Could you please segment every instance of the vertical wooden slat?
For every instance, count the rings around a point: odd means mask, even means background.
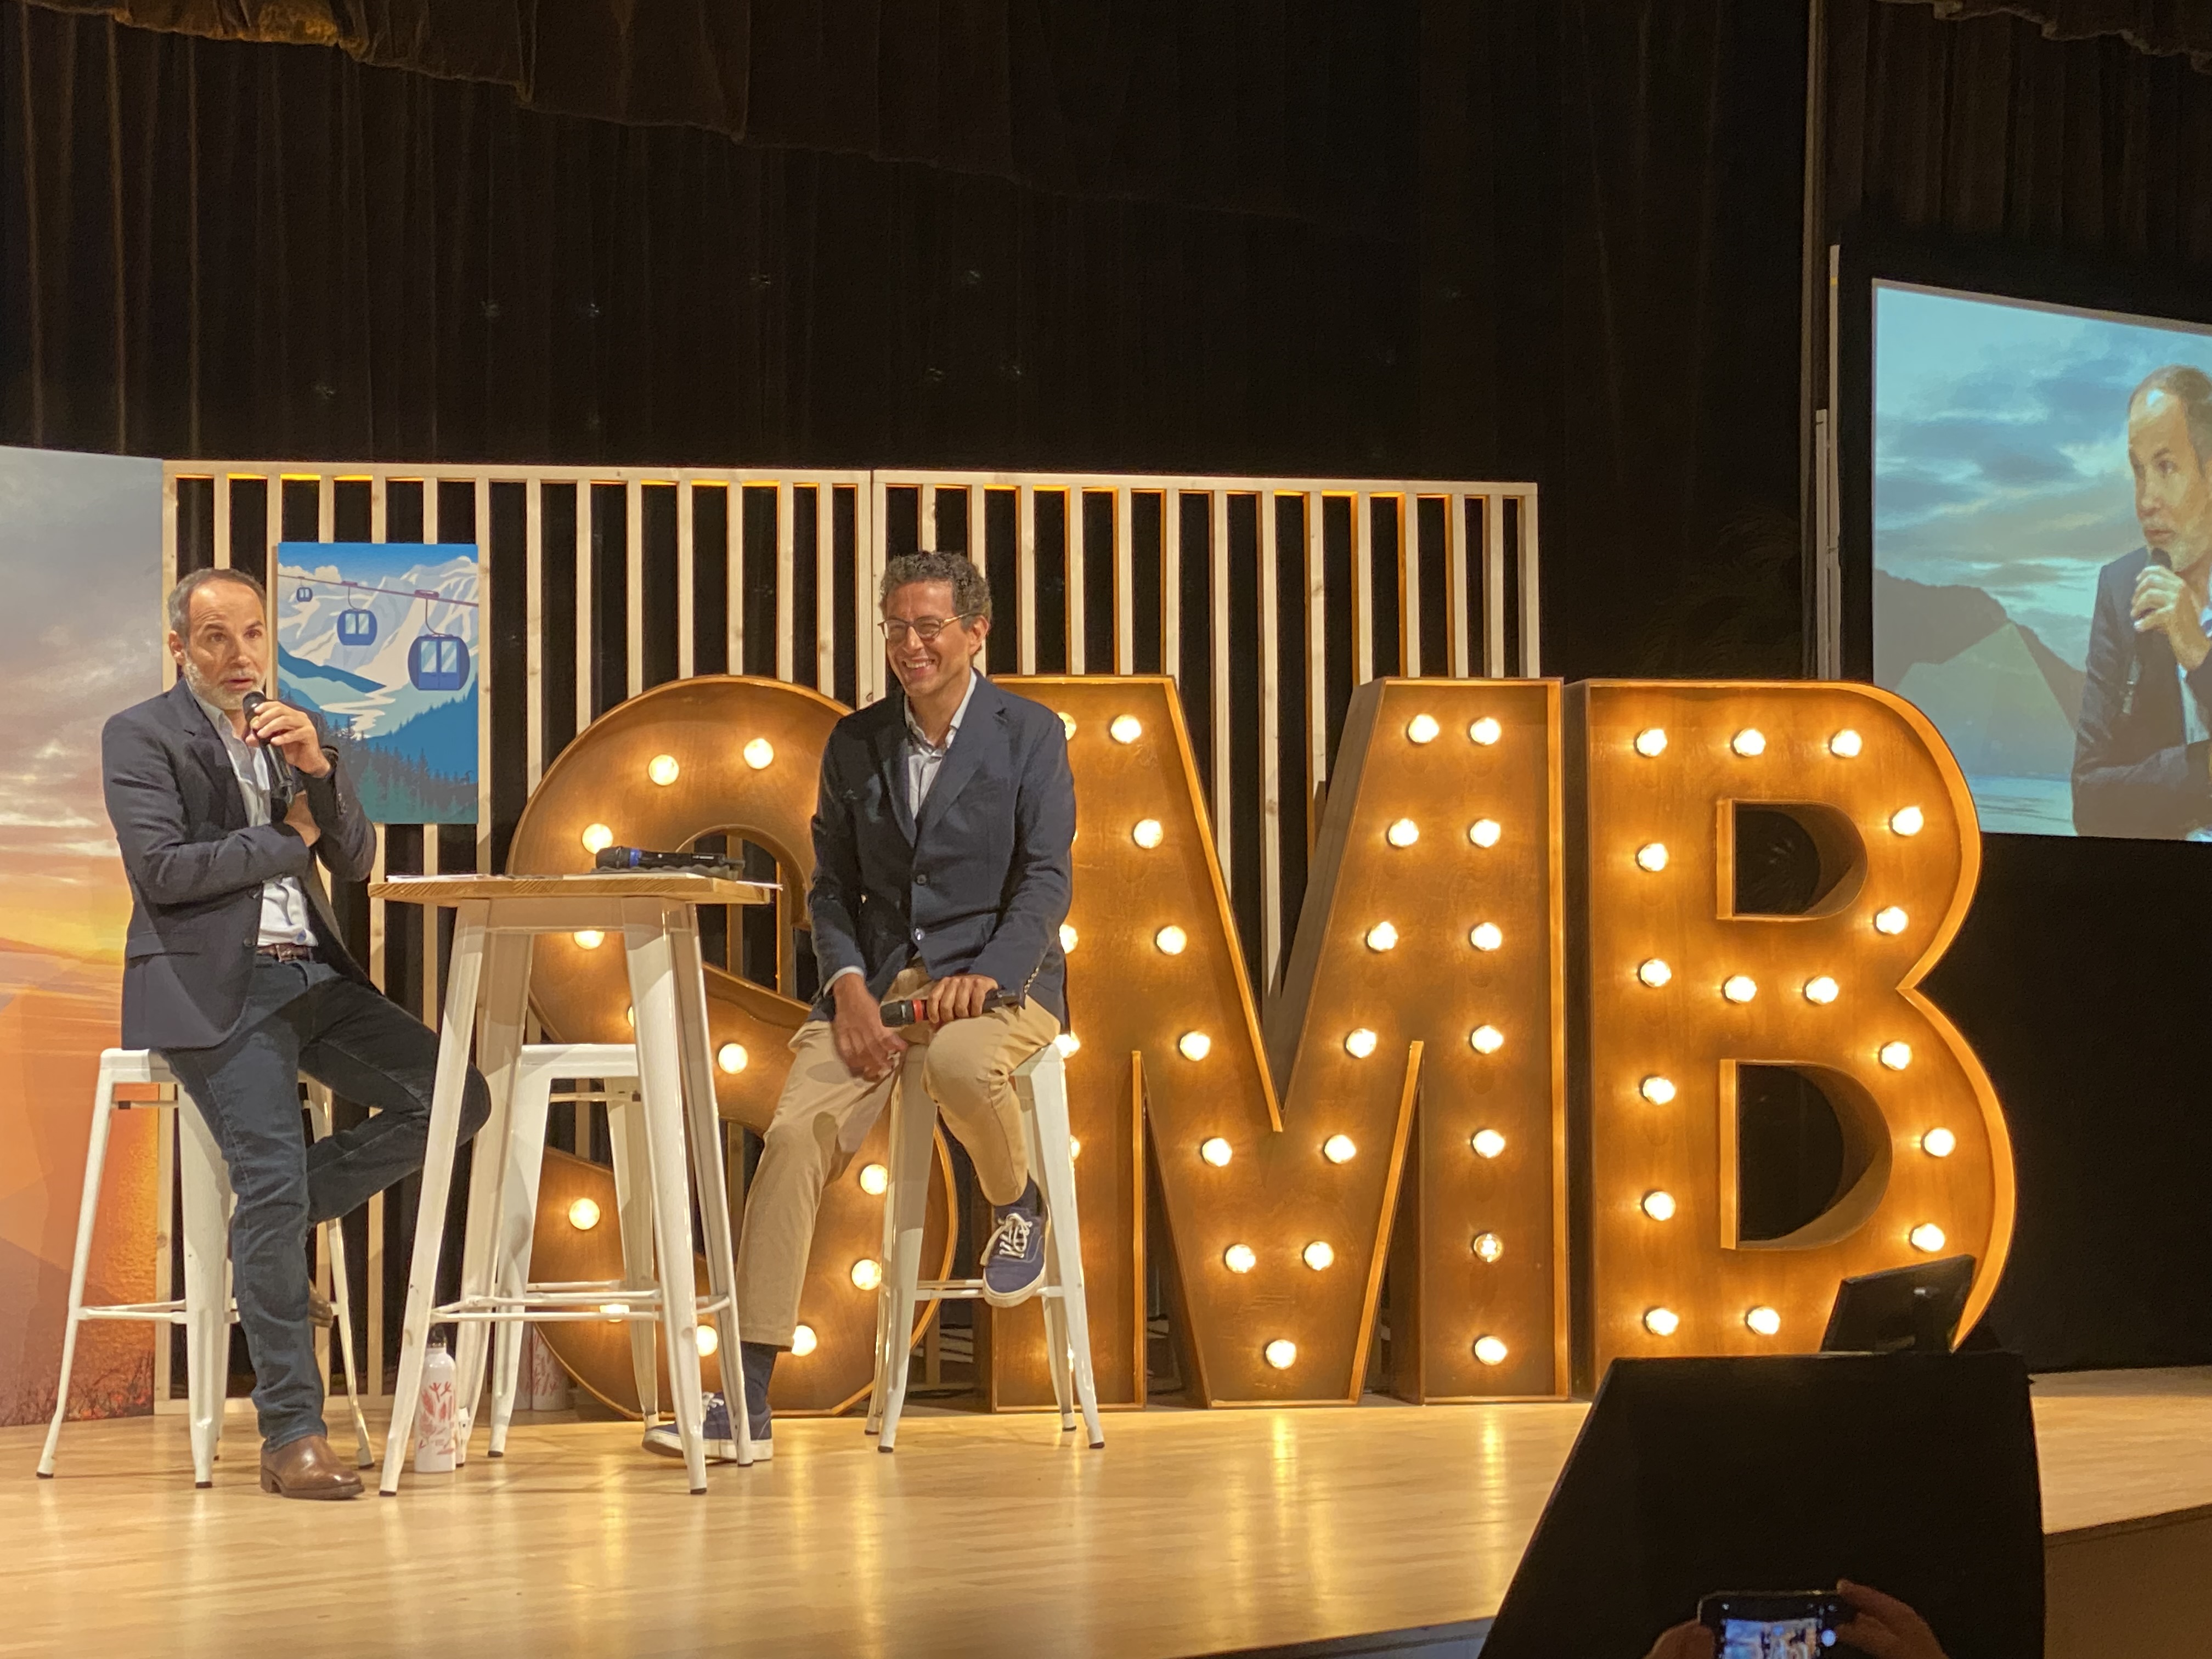
[[[1087,672],[1085,640],[1086,627],[1084,539],[1083,532],[1084,500],[1082,489],[1072,483],[1063,492],[1066,505],[1064,514],[1066,554],[1066,661],[1068,672],[1079,675]]]
[[[166,639],[167,629],[166,611],[168,596],[176,581],[179,544],[177,489],[179,475],[165,465],[162,501],[162,549],[159,596],[157,599],[156,637]],[[173,684],[177,672],[174,659],[163,649],[163,689]],[[160,1361],[164,1378],[167,1364],[165,1342],[156,1341],[157,1351],[165,1356]],[[166,1296],[167,1279],[157,1286],[157,1293]],[[165,1391],[156,1389],[156,1401],[167,1398]]]
[[[816,686],[827,696],[836,696],[836,615],[833,502],[830,485],[819,483],[813,486],[816,580],[815,586]]]
[[[318,541],[329,544],[335,539],[335,477],[327,470],[318,477]]]
[[[1465,678],[1472,672],[1468,610],[1468,536],[1466,531],[1466,495],[1455,490],[1446,499],[1446,552],[1449,613],[1448,637],[1452,675]]]
[[[690,678],[696,672],[696,620],[694,515],[693,482],[680,474],[675,484],[677,512],[677,582],[678,673],[679,678]]]
[[[887,523],[886,487],[877,473],[866,486],[856,490],[856,517],[862,501],[868,507],[856,548],[856,562],[860,567],[856,584],[857,678],[863,704],[874,702],[883,695],[884,656],[882,639],[873,629],[879,613],[877,594],[885,557],[884,541]]]
[[[477,808],[476,829],[476,870],[489,874],[494,823],[492,711],[495,694],[492,624],[494,594],[491,550],[491,478],[485,473],[474,479],[475,534],[479,565],[479,577],[475,664],[477,680]]]
[[[1410,678],[1422,673],[1420,626],[1421,620],[1419,508],[1420,496],[1409,489],[1405,496],[1400,520],[1401,653],[1401,673]]]
[[[733,474],[725,485],[726,616],[726,647],[728,672],[732,674],[744,674],[744,596],[743,489],[741,481]]]
[[[1492,678],[1506,676],[1511,671],[1506,660],[1506,591],[1507,562],[1511,553],[1503,544],[1501,535],[1503,520],[1502,498],[1483,497],[1485,530],[1483,569],[1485,625],[1484,672]]]
[[[623,480],[625,512],[626,649],[626,692],[633,698],[644,690],[645,659],[645,624],[643,586],[642,480],[632,475]]]
[[[1328,767],[1326,556],[1324,541],[1325,496],[1319,489],[1305,492],[1304,592],[1307,750],[1309,771],[1305,799],[1299,803],[1308,855],[1311,854],[1326,797]]]
[[[1279,889],[1280,876],[1281,780],[1279,759],[1279,714],[1277,697],[1282,642],[1277,635],[1277,497],[1273,485],[1262,485],[1259,494],[1257,563],[1260,656],[1260,726],[1261,932],[1262,962],[1258,965],[1262,988],[1271,994],[1275,982],[1282,923]]]
[[[1231,870],[1231,828],[1232,799],[1230,784],[1231,744],[1229,634],[1230,558],[1228,543],[1228,489],[1218,480],[1211,495],[1210,574],[1211,673],[1210,690],[1214,831],[1218,860],[1224,873]]]
[[[1036,564],[1036,551],[1035,486],[1026,482],[1018,484],[1016,508],[1018,547],[1016,571],[1016,599],[1018,671],[1025,676],[1036,672],[1037,624]]]
[[[1161,555],[1161,663],[1163,671],[1180,684],[1182,654],[1180,594],[1182,550],[1180,532],[1182,489],[1170,484],[1161,492],[1162,535]]]
[[[374,543],[383,543],[386,538],[388,526],[388,476],[380,469],[372,472],[369,478],[370,497],[370,540]]]
[[[228,568],[231,565],[230,505],[230,477],[227,470],[217,470],[212,480],[214,509],[213,539],[213,562],[216,568]]]
[[[266,476],[266,494],[264,521],[264,555],[262,571],[267,597],[271,606],[268,624],[273,632],[275,623],[273,606],[277,590],[278,549],[283,538],[283,479],[281,471],[272,469]]]
[[[791,485],[787,480],[779,480],[775,487],[776,580],[776,677],[787,682],[793,678],[794,644],[793,637],[793,615],[794,527],[793,520]]]
[[[422,544],[434,545],[440,539],[440,482],[436,477],[427,474],[420,480],[422,501]]]
[[[934,483],[926,481],[919,485],[917,491],[917,520],[916,524],[917,551],[933,552],[938,547],[936,503],[936,486]]]
[[[596,622],[594,614],[592,544],[593,482],[587,477],[579,477],[575,481],[576,495],[574,531],[576,542],[574,564],[576,629],[576,702],[575,731],[580,735],[593,719],[592,671]]]
[[[1537,532],[1538,495],[1533,489],[1520,498],[1518,550],[1521,562],[1520,580],[1521,612],[1521,674],[1530,678],[1541,675],[1540,586],[1540,546]]]
[[[1374,611],[1372,509],[1374,497],[1364,489],[1353,496],[1352,528],[1353,680],[1356,686],[1374,678],[1373,633]]]
[[[544,767],[544,592],[543,519],[543,479],[532,476],[527,482],[526,491],[526,781],[527,793],[534,794],[542,776]]]
[[[1115,488],[1112,497],[1115,519],[1114,578],[1115,602],[1115,672],[1121,675],[1133,672],[1133,535],[1131,489],[1125,483]]]

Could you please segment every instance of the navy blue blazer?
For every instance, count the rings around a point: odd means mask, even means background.
[[[907,796],[905,697],[898,690],[837,722],[824,749],[812,832],[816,864],[808,896],[814,950],[823,988],[812,1016],[830,1018],[830,978],[846,966],[859,968],[879,1000],[900,970],[917,957],[934,978],[975,973],[1037,1000],[1066,1024],[1065,958],[1058,938],[1069,903],[1075,802],[1063,726],[1053,710],[1003,690],[979,672],[967,712],[916,819]]]
[[[2187,743],[2179,664],[2163,632],[2136,634],[2130,612],[2136,579],[2154,556],[2145,548],[2107,563],[2100,573],[2072,775],[2073,814],[2076,832],[2084,836],[2179,839],[2212,819],[2212,743]],[[2189,692],[2201,710],[2212,710],[2212,657],[2187,677]]]
[[[181,678],[169,691],[123,710],[106,722],[102,736],[105,802],[116,832],[134,902],[126,938],[121,1019],[123,1046],[160,1049],[210,1048],[228,1039],[242,1011],[259,938],[262,886],[284,875],[298,878],[313,909],[319,956],[342,974],[368,985],[368,978],[346,951],[316,866],[319,861],[341,880],[366,880],[373,868],[376,840],[337,750],[325,744],[334,767],[324,779],[301,778],[320,835],[313,848],[284,822],[252,827],[227,749]]]

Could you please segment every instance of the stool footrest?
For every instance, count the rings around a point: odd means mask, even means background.
[[[921,1280],[915,1286],[916,1300],[981,1299],[984,1294],[983,1280]],[[1067,1293],[1063,1287],[1041,1284],[1030,1294],[1036,1297],[1064,1298]]]
[[[152,1303],[80,1307],[75,1316],[81,1320],[140,1321],[184,1322],[185,1313],[185,1305],[181,1299]]]

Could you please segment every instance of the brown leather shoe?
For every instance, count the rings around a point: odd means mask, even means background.
[[[362,1493],[363,1485],[356,1472],[339,1460],[323,1435],[309,1435],[272,1450],[264,1449],[260,1467],[261,1490],[289,1498],[319,1500],[349,1499]]]

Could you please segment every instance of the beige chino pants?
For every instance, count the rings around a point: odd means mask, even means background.
[[[792,1340],[822,1191],[845,1168],[898,1088],[927,1091],[947,1127],[969,1153],[984,1196],[996,1205],[1019,1198],[1030,1176],[1012,1072],[1060,1033],[1055,1016],[1034,1000],[937,1027],[915,1026],[902,1032],[911,1045],[902,1066],[879,1082],[852,1074],[838,1054],[830,1024],[814,1020],[802,1026],[789,1045],[794,1057],[745,1200],[736,1267],[739,1316],[746,1340],[787,1347]],[[887,994],[890,999],[913,995],[930,981],[927,970],[914,966],[899,974]]]

